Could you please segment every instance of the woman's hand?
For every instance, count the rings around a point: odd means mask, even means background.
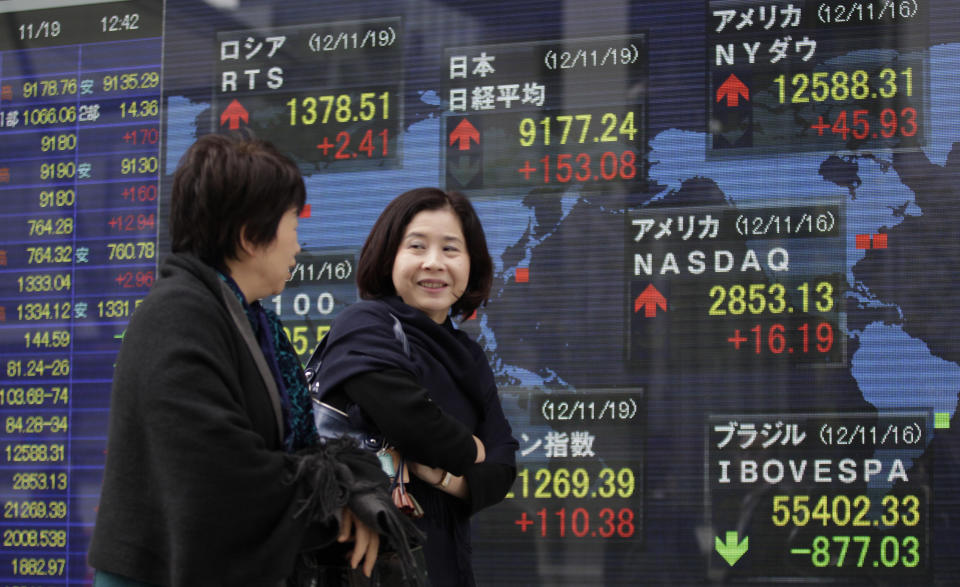
[[[485,461],[485,447],[482,441],[478,437],[474,435],[473,438],[476,444],[477,454],[476,458],[475,463],[479,463]]]
[[[451,474],[446,485],[442,487],[441,483],[448,474],[444,469],[431,467],[415,462],[408,462],[408,467],[411,473],[425,482],[440,490],[465,500],[469,494],[468,486],[464,477]]]
[[[407,464],[410,472],[414,475],[430,485],[437,485],[441,482],[445,472],[443,469],[432,467],[419,463],[408,461]]]
[[[370,577],[377,557],[379,546],[379,534],[357,518],[349,508],[344,506],[341,517],[340,530],[336,541],[343,543],[352,540],[356,543],[350,554],[350,567],[356,569],[361,560],[364,561],[362,572],[366,577]]]

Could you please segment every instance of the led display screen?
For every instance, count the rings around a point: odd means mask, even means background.
[[[168,250],[169,182],[184,150],[203,133],[242,132],[272,141],[301,167],[308,193],[299,228],[303,251],[284,292],[263,302],[281,316],[295,349],[305,361],[341,310],[358,299],[354,281],[360,248],[375,219],[392,198],[413,187],[434,186],[466,193],[482,219],[496,274],[489,302],[459,326],[486,349],[519,448],[517,480],[503,502],[473,517],[473,562],[480,585],[764,584],[949,585],[960,574],[960,436],[952,425],[960,392],[960,308],[953,298],[960,273],[957,179],[960,175],[960,15],[948,0],[598,0],[591,2],[414,0],[18,2],[0,2],[0,269],[0,581],[5,585],[90,584],[86,560],[104,462],[113,364],[128,320],[157,278],[157,263]]]

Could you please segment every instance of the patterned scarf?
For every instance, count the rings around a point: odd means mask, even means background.
[[[218,276],[228,284],[242,305],[273,375],[280,393],[283,415],[285,424],[284,441],[286,452],[293,452],[316,444],[318,439],[314,425],[310,396],[299,359],[284,331],[281,321],[275,312],[262,306],[258,300],[248,305],[241,290],[231,277],[219,271]]]

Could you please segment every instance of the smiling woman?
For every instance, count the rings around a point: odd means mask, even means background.
[[[391,295],[399,295],[395,278],[395,265],[402,252],[401,244],[413,231],[415,217],[446,243],[450,239],[462,238],[461,252],[466,258],[468,270],[467,279],[459,293],[447,308],[452,318],[467,318],[488,299],[493,277],[493,269],[483,228],[474,208],[466,196],[456,191],[447,192],[434,188],[417,188],[400,195],[388,204],[374,225],[362,249],[357,274],[357,282],[363,299],[375,299]]]
[[[503,499],[516,476],[515,452],[519,446],[503,413],[492,371],[482,348],[453,324],[452,318],[468,319],[489,295],[493,271],[483,230],[472,204],[463,194],[422,187],[401,194],[386,207],[367,237],[358,262],[357,283],[363,301],[351,305],[339,314],[320,346],[317,398],[351,416],[354,420],[368,423],[411,463],[410,491],[421,504],[425,514],[414,522],[428,535],[425,550],[429,582],[435,586],[475,584],[470,556],[470,515]]]
[[[450,206],[435,210],[425,210],[418,213],[409,223],[394,260],[392,279],[397,293],[405,303],[422,311],[437,323],[443,323],[452,307],[465,292],[470,271],[470,259],[460,221]]]

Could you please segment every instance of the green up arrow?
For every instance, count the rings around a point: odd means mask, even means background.
[[[726,542],[722,542],[719,536],[715,537],[715,550],[732,566],[745,554],[748,549],[749,539],[745,536],[742,541],[738,542],[738,532],[729,530],[726,534]]]

